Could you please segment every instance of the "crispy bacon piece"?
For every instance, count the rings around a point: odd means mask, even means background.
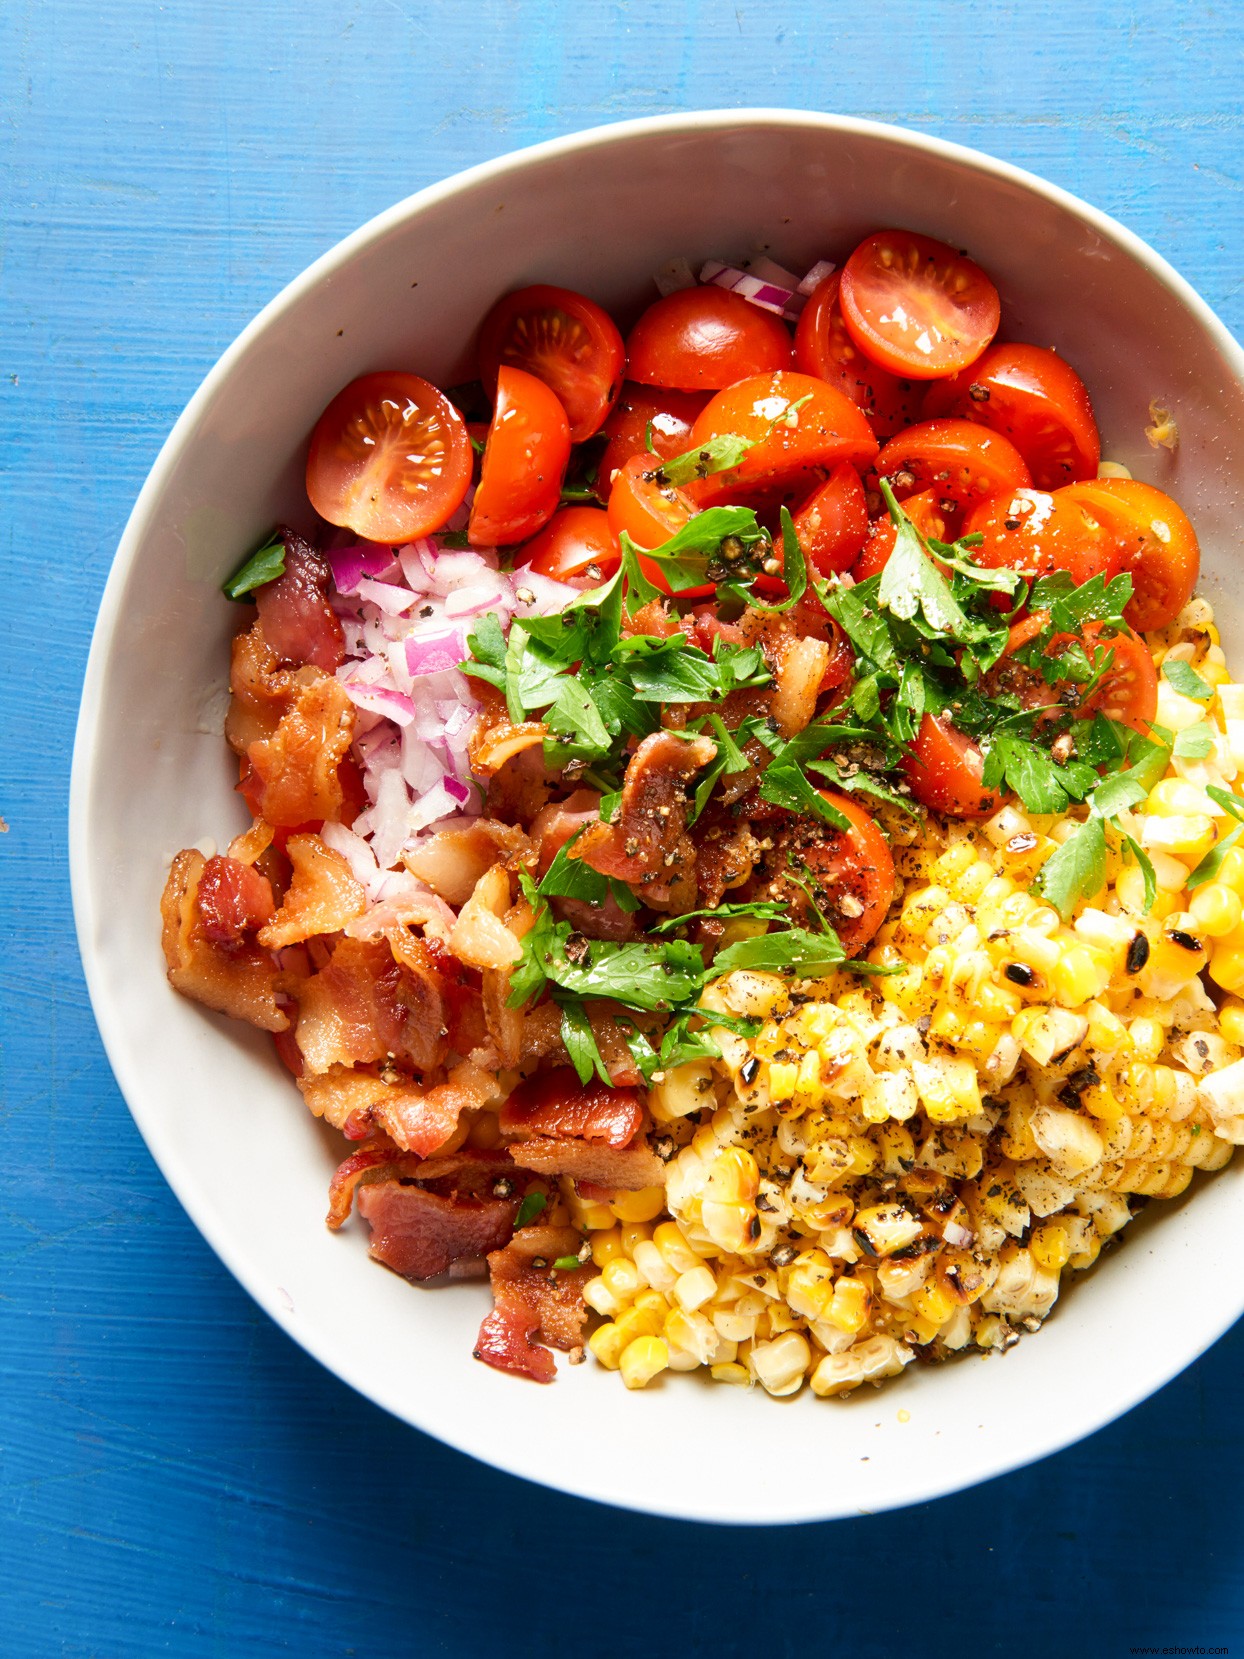
[[[285,548],[285,570],[280,577],[256,590],[255,596],[264,636],[279,659],[293,665],[309,664],[331,674],[343,663],[345,655],[343,628],[327,597],[330,574],[328,563],[305,541],[286,526],[279,532]]]
[[[714,907],[720,904],[726,892],[743,884],[750,876],[763,852],[748,823],[735,821],[719,811],[710,818],[707,814],[693,828],[691,833],[697,849],[696,872],[701,906]]]
[[[246,751],[255,777],[255,797],[260,817],[276,827],[298,827],[340,818],[346,797],[338,769],[349,750],[356,718],[347,693],[338,681],[313,668],[302,668],[295,672],[298,690],[271,737],[252,743]]]
[[[286,1030],[289,1016],[277,1005],[278,973],[274,959],[243,934],[232,943],[214,941],[205,935],[198,899],[199,887],[208,862],[199,851],[187,848],[174,857],[161,901],[162,942],[170,983],[181,993],[211,1008],[275,1033]],[[220,926],[219,913],[209,925]]]
[[[513,1142],[509,1149],[516,1164],[546,1176],[566,1175],[578,1181],[583,1180],[611,1190],[640,1190],[664,1185],[666,1168],[646,1144],[618,1148],[577,1140],[548,1137],[533,1137]]]
[[[325,966],[295,987],[299,1010],[296,1040],[311,1073],[322,1073],[335,1065],[366,1064],[393,1056],[407,1061],[415,1071],[428,1072],[443,1063],[447,1051],[444,982],[424,948],[425,971],[417,974],[396,959],[389,939],[362,940],[345,937],[337,941]],[[411,939],[406,951],[413,956],[415,942]]]
[[[247,942],[245,936],[261,929],[276,914],[271,882],[252,866],[230,856],[216,856],[207,860],[199,879],[196,900],[199,934],[208,943],[234,948]]]
[[[261,931],[258,941],[268,949],[279,950],[316,936],[338,932],[366,909],[366,895],[342,856],[328,848],[317,834],[291,834],[285,849],[294,871],[279,912]]]
[[[552,1382],[557,1372],[551,1354],[537,1340],[567,1351],[580,1345],[587,1312],[582,1289],[596,1271],[591,1262],[567,1271],[554,1269],[555,1260],[577,1255],[583,1240],[573,1229],[542,1226],[521,1228],[505,1247],[489,1253],[488,1264],[495,1306],[482,1323],[473,1356],[498,1369],[516,1372],[542,1383]]]
[[[508,1098],[500,1114],[500,1127],[504,1135],[573,1137],[595,1144],[616,1147],[627,1147],[642,1130],[645,1119],[645,1107],[638,1088],[613,1088],[594,1078],[584,1085],[570,1066],[543,1073],[519,1085]]]
[[[391,1178],[371,1181],[358,1189],[358,1210],[371,1228],[370,1256],[406,1278],[418,1281],[438,1276],[463,1259],[480,1258],[500,1249],[511,1235],[520,1200],[516,1191],[512,1197],[472,1196],[456,1193],[446,1196],[420,1185]]]
[[[469,900],[480,878],[496,863],[509,864],[529,848],[528,838],[518,827],[479,817],[462,824],[442,829],[403,855],[406,868],[450,905],[462,906]]]
[[[537,848],[538,873],[543,878],[558,852],[576,833],[599,821],[599,794],[594,790],[581,789],[573,792],[565,801],[545,806],[532,821],[529,833]],[[551,906],[556,915],[570,922],[576,931],[589,938],[625,942],[637,932],[635,914],[622,910],[611,892],[601,904],[561,897],[552,897]]]
[[[497,1093],[496,1078],[466,1061],[454,1067],[445,1082],[427,1088],[410,1081],[389,1082],[370,1070],[336,1066],[321,1075],[304,1074],[297,1083],[312,1113],[356,1138],[369,1124],[387,1135],[399,1149],[426,1157],[446,1145],[458,1129],[462,1112],[484,1107]]]
[[[591,826],[578,841],[569,856],[581,859],[606,876],[642,885],[667,883],[685,830],[687,811],[686,784],[716,756],[716,744],[701,735],[688,739],[662,730],[644,737],[627,766],[620,803],[612,823]]]
[[[507,926],[504,919],[511,908],[510,880],[506,868],[495,864],[481,876],[468,900],[463,906],[456,923],[446,942],[448,949],[463,963],[479,969],[506,970],[519,961],[522,953],[518,938]]]
[[[231,699],[225,725],[225,736],[236,754],[244,757],[252,743],[272,737],[294,698],[296,689],[293,673],[280,667],[279,659],[265,637],[258,619],[249,630],[236,636],[232,641],[230,679]]]
[[[380,1135],[342,1161],[332,1176],[329,1188],[329,1207],[326,1222],[330,1230],[337,1231],[351,1215],[357,1186],[366,1178],[413,1176],[422,1161],[415,1154],[403,1155],[387,1136]]]

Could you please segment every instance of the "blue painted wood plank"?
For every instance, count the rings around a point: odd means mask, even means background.
[[[899,1515],[789,1532],[729,1533],[610,1513],[481,1470],[355,1399],[257,1314],[182,1216],[142,1147],[103,1061],[77,967],[66,894],[64,806],[74,707],[96,601],[130,504],[170,424],[212,360],[264,301],[342,233],[419,185],[512,147],[598,122],[675,108],[781,104],[873,116],[976,145],[1078,191],[1153,242],[1243,334],[1240,15],[1230,3],[1031,0],[970,9],[932,0],[843,8],[781,0],[598,0],[300,0],[6,0],[0,11],[0,516],[8,599],[0,619],[0,921],[2,1201],[0,1205],[0,1652],[25,1655],[541,1653],[563,1632],[599,1653],[794,1655],[829,1646],[871,1659],[907,1650],[1072,1656],[1244,1640],[1244,1518],[1232,1495],[1244,1477],[1240,1329],[1161,1395],[1083,1446],[988,1487]],[[1178,1310],[1154,1309],[1155,1341]]]

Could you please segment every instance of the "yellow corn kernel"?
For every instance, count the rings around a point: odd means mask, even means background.
[[[976,861],[976,854],[973,845],[967,839],[955,843],[934,860],[929,873],[935,882],[948,886],[952,882]]]
[[[600,1276],[609,1291],[620,1304],[626,1304],[634,1299],[643,1286],[643,1281],[634,1263],[625,1256],[619,1255],[606,1263]]]
[[[1119,1018],[1101,1003],[1095,1001],[1084,1011],[1088,1020],[1087,1042],[1090,1047],[1106,1053],[1113,1053],[1128,1041],[1128,1029]]]
[[[713,1365],[710,1369],[710,1376],[715,1381],[737,1386],[750,1387],[753,1379],[745,1366],[735,1362]]]
[[[1067,1008],[1079,1008],[1083,1003],[1099,996],[1109,987],[1111,976],[1111,962],[1105,954],[1082,945],[1068,944],[1061,949],[1058,959],[1049,973],[1050,986],[1054,999]]]
[[[701,1263],[678,1276],[673,1287],[673,1295],[684,1311],[691,1312],[697,1310],[712,1299],[717,1289],[716,1280],[711,1270]]]
[[[954,1313],[958,1304],[950,1297],[944,1289],[932,1281],[922,1286],[913,1293],[912,1304],[919,1318],[927,1321],[936,1329],[945,1323]]]
[[[624,1304],[615,1296],[601,1276],[595,1276],[584,1285],[582,1294],[585,1302],[594,1311],[608,1318],[620,1312]]]
[[[875,1138],[885,1172],[891,1175],[903,1174],[914,1165],[916,1153],[914,1140],[910,1132],[900,1123],[889,1121],[881,1124]],[[1241,1025],[1244,1030],[1244,1008],[1241,1008]]]
[[[1237,1001],[1228,1001],[1219,1012],[1219,1029],[1225,1039],[1235,1044],[1244,1046],[1244,1003]]]
[[[997,1022],[1009,1022],[1018,1014],[1024,1003],[1017,987],[1002,985],[991,979],[983,982],[977,989],[974,1006],[982,1019]]]
[[[966,1058],[934,1055],[927,1062],[914,1061],[912,1070],[922,1103],[930,1120],[942,1123],[952,1123],[972,1116],[980,1110],[981,1100],[978,1075],[975,1066]]]
[[[1207,683],[1218,686],[1230,683],[1230,676],[1224,664],[1212,659],[1208,652],[1206,656],[1198,665],[1196,670]]]
[[[759,1171],[755,1159],[750,1152],[738,1147],[727,1147],[720,1152],[710,1167],[704,1189],[705,1198],[723,1204],[750,1204],[757,1195],[759,1180]]]
[[[598,1361],[607,1368],[613,1370],[618,1369],[620,1358],[627,1344],[625,1336],[615,1323],[604,1323],[588,1339],[588,1346]]]
[[[621,1193],[611,1201],[610,1206],[614,1214],[620,1221],[632,1223],[650,1222],[664,1210],[665,1197],[664,1188],[660,1186]]]
[[[638,1244],[651,1238],[652,1230],[650,1223],[624,1222],[620,1228],[620,1235],[624,1254],[633,1257],[634,1251]]]
[[[1095,1233],[1088,1236],[1084,1241],[1082,1247],[1070,1256],[1066,1265],[1075,1270],[1083,1270],[1093,1265],[1100,1252],[1103,1240]]]
[[[627,1346],[620,1356],[619,1367],[623,1382],[628,1389],[641,1389],[669,1365],[670,1354],[666,1342],[657,1335],[638,1337]]]
[[[797,1314],[812,1320],[824,1319],[834,1293],[833,1266],[828,1256],[819,1249],[802,1253],[790,1269],[785,1284],[785,1294],[788,1305]]]
[[[701,1223],[710,1240],[719,1249],[736,1255],[750,1249],[760,1232],[755,1207],[749,1203],[725,1203],[706,1199],[701,1202]]]
[[[621,1233],[616,1228],[609,1231],[598,1231],[591,1241],[592,1260],[598,1268],[602,1269],[611,1261],[624,1254]]]
[[[1144,805],[1145,814],[1163,816],[1185,816],[1204,811],[1205,798],[1198,788],[1182,779],[1167,777],[1156,783],[1150,792]]]
[[[1039,1266],[1051,1272],[1059,1273],[1071,1257],[1070,1233],[1066,1225],[1054,1219],[1043,1222],[1034,1229],[1029,1239],[1029,1250]]]
[[[801,1386],[811,1361],[811,1350],[805,1337],[794,1331],[788,1331],[771,1341],[754,1344],[749,1355],[749,1363],[752,1373],[771,1395],[782,1397],[796,1392]]]
[[[870,1301],[868,1288],[861,1279],[843,1276],[837,1280],[834,1287],[834,1295],[825,1315],[827,1322],[849,1333],[855,1333],[862,1329],[868,1320]]]
[[[633,1258],[636,1268],[649,1287],[663,1294],[672,1290],[677,1280],[677,1274],[670,1266],[654,1240],[642,1240],[634,1247]]]
[[[654,1309],[632,1306],[615,1318],[614,1325],[619,1334],[623,1346],[640,1336],[660,1334],[664,1326],[665,1314]]]
[[[906,902],[899,918],[900,932],[913,940],[922,939],[935,919],[951,901],[950,895],[943,887],[932,885],[919,891]]]
[[[1210,978],[1223,989],[1233,994],[1244,995],[1244,949],[1218,946],[1212,952],[1208,968]]]
[[[798,1068],[794,1063],[771,1061],[768,1070],[768,1085],[771,1099],[777,1102],[788,1101],[793,1098],[798,1077]]]
[[[1201,934],[1214,938],[1220,938],[1234,931],[1244,917],[1244,905],[1235,890],[1221,881],[1210,881],[1195,889],[1189,900],[1189,910]]]
[[[1149,1017],[1141,1016],[1131,1021],[1128,1026],[1128,1035],[1134,1055],[1141,1061],[1154,1062],[1166,1044],[1166,1032],[1159,1022]]]
[[[871,1174],[876,1167],[878,1159],[878,1150],[871,1140],[862,1136],[850,1136],[847,1141],[852,1161],[852,1175],[861,1176]]]
[[[814,1049],[805,1053],[799,1065],[795,1087],[792,1098],[795,1106],[814,1107],[820,1104],[823,1094],[821,1083],[821,1067],[819,1051]]]
[[[1239,894],[1244,895],[1244,849],[1236,846],[1227,849],[1223,855],[1216,879],[1228,885]]]

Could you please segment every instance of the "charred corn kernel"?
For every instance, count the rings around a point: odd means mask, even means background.
[[[710,1167],[705,1186],[705,1197],[722,1204],[750,1204],[758,1191],[759,1173],[755,1158],[751,1153],[740,1147],[727,1147],[719,1153]]]
[[[768,1342],[754,1343],[748,1357],[749,1369],[770,1395],[781,1397],[794,1393],[800,1388],[811,1362],[811,1350],[805,1337],[794,1331],[789,1331]]]
[[[898,1176],[911,1168],[915,1161],[915,1143],[911,1133],[899,1122],[884,1122],[879,1126],[876,1139],[885,1173]],[[1241,1025],[1244,1030],[1244,1007],[1241,1011]]]
[[[600,1325],[588,1339],[588,1346],[597,1360],[608,1369],[614,1370],[618,1369],[620,1358],[627,1344],[626,1338],[617,1325],[611,1322]]]
[[[655,1376],[668,1367],[670,1356],[667,1344],[659,1337],[653,1335],[637,1337],[622,1351],[618,1366],[624,1383],[628,1389],[639,1389],[645,1387]]]
[[[621,1221],[629,1223],[642,1223],[651,1221],[661,1214],[664,1208],[665,1195],[664,1188],[660,1186],[621,1193],[609,1203],[614,1215]]]
[[[1196,888],[1188,902],[1188,911],[1199,930],[1213,939],[1219,939],[1236,930],[1244,916],[1244,907],[1238,894],[1223,881],[1208,881],[1200,888]]]
[[[825,1316],[828,1323],[845,1332],[854,1334],[862,1329],[867,1322],[870,1302],[868,1289],[862,1280],[843,1276],[835,1282],[833,1297]]]
[[[1033,1257],[1040,1267],[1055,1273],[1060,1272],[1067,1264],[1072,1254],[1070,1232],[1066,1225],[1057,1220],[1049,1220],[1034,1229],[1029,1242],[1029,1247]]]
[[[619,1255],[608,1261],[602,1270],[601,1277],[608,1290],[620,1304],[630,1303],[642,1288],[643,1282],[634,1263],[625,1256]]]
[[[920,1318],[928,1322],[935,1330],[945,1323],[954,1313],[959,1304],[940,1286],[935,1283],[927,1283],[915,1292],[911,1298],[913,1307]]]
[[[710,1369],[710,1375],[714,1381],[738,1386],[751,1387],[753,1378],[745,1366],[736,1362],[713,1365]]]
[[[686,1271],[677,1277],[673,1287],[673,1295],[684,1311],[695,1311],[711,1300],[716,1292],[716,1280],[710,1269],[701,1264]]]
[[[621,1232],[615,1228],[608,1231],[598,1231],[591,1241],[592,1259],[596,1266],[602,1269],[610,1262],[624,1253]]]
[[[582,1294],[586,1304],[596,1312],[608,1317],[620,1312],[625,1304],[613,1293],[602,1276],[595,1276],[584,1285]]]
[[[673,1289],[678,1276],[670,1266],[656,1243],[650,1239],[637,1243],[633,1252],[633,1261],[640,1275],[649,1287],[663,1293]]]
[[[768,1083],[771,1098],[776,1102],[789,1101],[793,1098],[798,1077],[798,1067],[795,1063],[771,1061],[769,1066]]]
[[[1078,1008],[1085,1002],[1100,996],[1109,986],[1111,978],[1111,961],[1104,953],[1092,950],[1085,946],[1068,944],[1061,951],[1049,975],[1052,994],[1064,1008]]]
[[[865,1208],[857,1212],[852,1228],[857,1234],[863,1233],[871,1246],[873,1255],[884,1256],[904,1248],[920,1236],[924,1226],[920,1219],[900,1204],[883,1204]]]
[[[684,1233],[676,1222],[668,1221],[660,1223],[654,1230],[652,1242],[657,1246],[670,1269],[677,1275],[701,1264],[701,1258],[689,1244]]]
[[[754,1205],[742,1203],[724,1203],[706,1199],[701,1203],[701,1221],[710,1241],[720,1249],[736,1254],[746,1251],[759,1235],[760,1230]]]

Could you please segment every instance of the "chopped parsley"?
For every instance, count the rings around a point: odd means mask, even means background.
[[[275,531],[262,545],[250,554],[222,585],[222,591],[230,600],[245,600],[254,590],[283,575],[285,567],[285,548],[283,538]]]

